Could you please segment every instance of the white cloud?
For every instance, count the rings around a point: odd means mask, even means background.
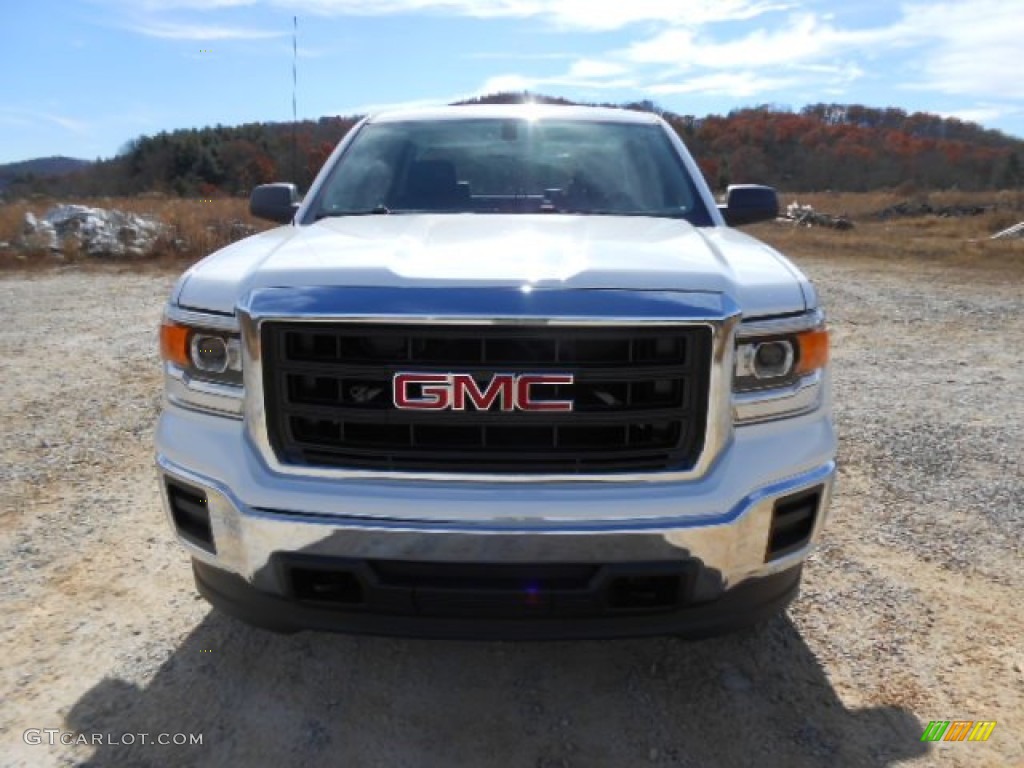
[[[82,134],[88,133],[90,129],[88,123],[84,121],[60,115],[50,114],[38,114],[43,119],[49,121],[68,131],[75,133]]]
[[[682,66],[686,60],[686,52],[694,48],[694,32],[687,28],[671,28],[657,34],[653,37],[633,44],[627,50],[615,53],[628,61],[640,64],[654,64],[673,63]]]
[[[467,15],[491,15],[544,18],[559,26],[592,30],[613,30],[640,22],[657,22],[675,25],[702,25],[716,22],[746,20],[786,6],[782,3],[762,2],[755,0],[691,0],[684,2],[677,0],[634,0],[598,3],[591,0],[495,0],[489,2],[477,0],[463,0],[459,5],[464,5]],[[488,14],[487,6],[494,6]]]
[[[181,9],[214,10],[223,8],[242,7],[258,4],[258,0],[107,0],[114,3],[119,2],[135,10],[150,12],[158,12]]]
[[[851,82],[861,78],[867,74],[866,70],[853,61],[846,61],[846,62],[835,64],[805,64],[797,65],[796,69],[807,72],[834,76],[835,79],[842,82]]]
[[[1014,111],[1006,108],[990,106],[980,106],[982,107],[959,109],[961,110],[939,112],[940,115],[947,118],[955,118],[967,122],[982,123],[993,122],[1009,114],[1013,114]]]
[[[473,95],[482,95],[501,92],[543,91],[544,89],[563,88],[594,90],[617,90],[638,88],[638,81],[632,77],[613,77],[619,71],[625,72],[625,68],[614,68],[610,66],[603,71],[599,68],[585,65],[568,74],[540,77],[529,77],[519,74],[505,74],[488,78]]]
[[[271,31],[247,28],[199,24],[190,24],[153,20],[147,20],[130,24],[129,28],[144,35],[158,38],[202,41],[221,40],[244,40],[267,39],[283,36],[283,32]]]
[[[564,74],[520,79],[516,89],[556,86],[596,89],[636,89],[648,95],[660,96],[693,93],[718,94],[745,99],[794,87],[840,90],[864,75],[864,70],[853,58],[858,47],[891,39],[896,35],[890,28],[846,31],[835,28],[832,23],[812,14],[788,16],[785,24],[769,30],[758,29],[733,39],[716,39],[706,28],[670,27],[624,48],[610,51],[603,58],[591,57],[577,59]]]
[[[910,87],[939,91],[949,94],[1006,99],[1024,99],[1024,80],[1021,63],[1024,59],[1021,48],[1024,43],[1024,9],[1018,0],[974,0],[970,3],[946,3],[935,5],[914,4],[904,7],[903,28],[907,36],[925,43],[919,68]]]
[[[32,125],[33,123],[48,122],[72,133],[83,135],[90,132],[90,127],[87,122],[52,112],[15,108],[5,108],[0,111],[0,121],[14,125]]]
[[[132,27],[150,36],[197,40],[264,39],[279,33],[224,25],[178,22],[220,18],[217,10],[258,5],[307,16],[373,16],[424,15],[486,19],[519,19],[577,35],[566,48],[578,48],[582,54],[484,51],[462,55],[475,60],[552,61],[546,71],[531,66],[531,75],[491,69],[481,62],[481,92],[574,89],[629,92],[633,95],[719,94],[742,100],[785,91],[864,99],[850,86],[867,77],[886,85],[963,97],[963,114],[995,119],[992,103],[1024,101],[1024,81],[1018,63],[1024,34],[1024,10],[1020,0],[939,0],[934,4],[916,0],[884,8],[886,20],[867,27],[849,27],[837,0],[835,13],[821,12],[822,5],[790,0],[428,0],[94,0],[120,8],[129,18],[145,19]],[[591,51],[592,39],[580,37],[579,32],[608,32],[620,30],[619,44],[607,51]],[[740,26],[724,22],[752,21]]]
[[[465,54],[465,58],[485,60],[491,59],[500,60],[561,60],[578,58],[578,54],[553,52],[545,53],[493,52],[495,51],[472,52]]]
[[[627,67],[622,64],[613,62],[584,58],[576,60],[571,66],[568,74],[569,78],[589,79],[602,78],[623,74],[627,71]]]
[[[897,31],[886,27],[863,30],[840,30],[812,14],[790,16],[787,24],[768,31],[760,29],[738,38],[721,42],[700,36],[690,29],[682,28],[668,29],[649,39],[634,44],[617,54],[626,60],[642,64],[669,64],[684,69],[695,68],[737,70],[795,64],[831,58],[862,46],[880,44],[897,36]]]
[[[268,0],[264,3],[299,13],[328,16],[348,15],[379,16],[418,13],[434,13],[479,18],[537,18],[561,27],[589,30],[615,30],[631,24],[643,22],[696,25],[723,21],[748,19],[794,5],[788,0],[634,0],[627,2],[596,2],[592,0]],[[262,4],[257,0],[144,0],[141,7],[150,12],[186,9],[200,9]]]
[[[687,78],[676,82],[651,85],[645,88],[647,93],[657,96],[691,93],[701,93],[724,94],[737,98],[748,98],[767,92],[780,90],[795,85],[798,81],[792,78],[767,77],[752,71],[740,71],[742,72],[717,73]]]

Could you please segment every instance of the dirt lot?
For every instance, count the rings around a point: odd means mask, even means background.
[[[173,542],[159,506],[150,447],[161,387],[154,332],[172,275],[72,269],[0,277],[0,574],[0,687],[0,765],[189,765],[518,766],[755,765],[759,766],[1024,765],[1024,615],[1021,611],[1024,483],[1022,479],[1024,294],[1021,252],[1000,254],[1016,268],[906,260],[798,257],[822,291],[834,327],[835,397],[841,440],[841,477],[825,541],[806,569],[803,595],[787,615],[758,630],[695,644],[668,639],[550,644],[463,643],[304,635],[281,637],[251,629],[214,613],[195,597],[187,559]],[[921,744],[921,732],[934,719],[997,720],[989,743]],[[92,746],[26,743],[22,733],[32,727],[101,735],[104,743]],[[141,734],[203,734],[201,747],[142,745]]]

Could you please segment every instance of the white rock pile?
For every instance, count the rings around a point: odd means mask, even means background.
[[[85,206],[65,204],[54,207],[40,218],[29,212],[25,214],[22,237],[14,244],[22,250],[48,250],[58,255],[73,246],[90,257],[146,257],[153,249],[159,236],[165,231],[165,225],[152,218],[114,209],[93,208]]]
[[[1024,239],[1024,221],[999,232],[991,236],[990,239]]]
[[[797,202],[788,204],[785,214],[779,217],[778,221],[796,226],[813,227],[822,227],[840,230],[848,230],[853,228],[853,222],[843,216],[836,216],[816,211],[811,205],[802,205]]]

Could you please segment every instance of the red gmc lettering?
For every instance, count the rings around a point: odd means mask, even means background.
[[[495,407],[504,412],[521,411],[567,412],[573,411],[573,402],[569,400],[539,400],[534,398],[533,388],[539,386],[571,385],[574,381],[573,374],[495,374],[482,388],[470,373],[439,374],[396,373],[393,378],[393,401],[396,408],[406,410],[465,410],[471,405],[474,410],[489,410]]]
[[[396,407],[402,409],[443,410],[449,408],[450,396],[449,377],[445,374],[419,374],[399,373],[394,375],[393,384],[393,400]],[[409,396],[409,387],[412,383],[421,385],[421,395],[417,399]]]
[[[468,374],[452,374],[452,402],[451,406],[453,410],[465,410],[467,399],[472,402],[476,410],[489,410],[500,397],[500,411],[508,412],[515,410],[514,383],[515,376],[511,374],[496,374],[482,393],[472,376]]]
[[[557,401],[553,400],[536,401],[532,399],[531,387],[541,385],[549,385],[572,384],[575,378],[570,374],[564,375],[522,375],[517,378],[517,407],[522,410],[529,411],[568,412],[573,411],[573,402],[566,400]]]

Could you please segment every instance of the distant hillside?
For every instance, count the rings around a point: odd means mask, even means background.
[[[61,179],[60,190],[65,195],[93,196],[108,195],[121,196],[153,192],[170,195],[210,197],[228,195],[246,195],[257,184],[279,180],[293,180],[304,190],[339,140],[358,121],[358,117],[325,117],[315,121],[303,121],[294,126],[289,123],[251,123],[232,127],[220,125],[198,129],[186,129],[140,137],[127,143],[116,158],[101,161]],[[11,192],[53,192],[57,186],[44,179],[37,179],[33,184],[14,187]]]
[[[858,105],[814,104],[795,112],[772,104],[741,109],[723,115],[697,116],[672,113],[646,101],[613,106],[659,113],[688,144],[711,186],[718,191],[736,182],[766,183],[791,192],[824,191],[863,191],[885,188],[988,190],[1024,187],[1024,140],[960,120],[893,108],[879,109]],[[335,145],[358,120],[358,116],[322,118],[297,124],[261,123],[166,132],[130,141],[117,158],[92,164],[60,180],[63,194],[94,195],[132,195],[150,191],[185,196],[245,195],[256,184],[277,180],[293,180],[304,190]],[[528,100],[561,104],[573,103],[563,99],[525,93],[498,93],[461,103],[507,103]],[[12,192],[53,191],[57,186],[42,177],[12,185]]]
[[[58,176],[81,170],[91,165],[91,161],[61,156],[39,158],[5,164],[0,164],[0,191],[14,182],[30,181],[34,179]]]

